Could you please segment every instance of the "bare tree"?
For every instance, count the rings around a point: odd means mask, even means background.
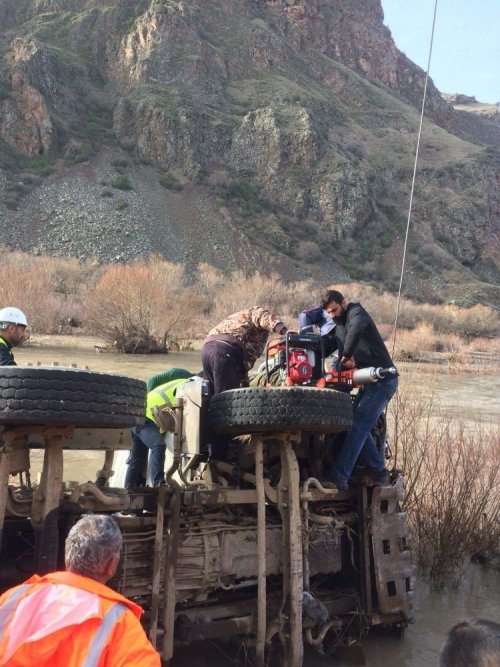
[[[184,286],[184,270],[182,266],[153,257],[147,263],[135,262],[129,265],[110,265],[87,296],[85,312],[89,328],[113,344],[117,350],[129,353],[140,353],[165,351],[169,336],[180,331],[184,321],[191,315],[185,307],[187,296]]]

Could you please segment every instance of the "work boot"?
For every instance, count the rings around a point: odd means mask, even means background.
[[[348,490],[348,484],[347,480],[342,479],[333,473],[329,473],[324,480],[319,480],[322,485],[326,488],[336,488],[340,490]]]

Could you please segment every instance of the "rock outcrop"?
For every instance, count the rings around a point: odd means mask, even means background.
[[[7,45],[0,68],[0,139],[6,180],[0,209],[7,221],[0,242],[13,242],[7,231],[19,227],[24,245],[45,252],[85,254],[85,233],[102,224],[103,198],[113,199],[121,187],[158,196],[157,183],[185,185],[168,204],[194,195],[220,209],[221,221],[237,231],[238,244],[246,238],[282,266],[283,252],[288,258],[289,275],[320,271],[396,286],[425,73],[397,49],[385,24],[380,0],[211,0],[99,0],[53,0],[35,3],[0,0],[0,38]],[[453,290],[466,279],[479,294],[483,283],[492,303],[490,285],[500,277],[495,245],[500,225],[498,184],[500,123],[455,108],[463,98],[446,101],[430,80],[417,183],[409,292],[430,291],[429,298],[448,298],[443,281]],[[69,239],[64,247],[42,229],[51,229],[51,211],[37,214],[33,202],[57,183],[63,190],[75,177],[87,178],[86,223],[76,245]],[[86,246],[104,260],[126,259],[151,251],[150,245],[137,242],[127,249],[92,240]],[[189,200],[176,207],[177,230],[199,246],[192,256],[203,260],[203,240],[189,231],[193,219]],[[130,239],[140,232],[140,221],[132,212],[132,195],[124,195],[119,224]],[[113,177],[96,179],[96,167],[107,153],[128,164]],[[43,156],[57,172],[43,181],[36,176],[19,177],[19,164],[33,172]],[[174,224],[160,206],[143,205],[156,229]],[[217,252],[204,253],[216,264],[224,267],[225,249],[217,242]],[[139,187],[146,164],[152,187]],[[64,201],[54,219],[64,217]],[[158,243],[168,256],[168,244]]]

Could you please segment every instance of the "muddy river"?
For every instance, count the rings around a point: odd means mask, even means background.
[[[364,661],[340,661],[308,651],[304,661],[305,667],[322,667],[328,665],[366,664],[370,667],[430,667],[439,664],[438,655],[447,629],[457,621],[479,616],[500,621],[500,577],[498,571],[485,571],[478,566],[470,565],[465,571],[459,588],[439,594],[430,593],[423,582],[418,583],[415,601],[415,623],[408,628],[403,641],[391,636],[373,634],[363,640]],[[484,372],[479,368],[466,372],[443,368],[431,369],[425,366],[409,365],[401,368],[401,387],[410,387],[418,393],[434,392],[447,413],[471,423],[482,420],[498,424],[500,415],[500,373]],[[74,364],[81,368],[87,367],[91,370],[116,373],[144,379],[169,367],[183,367],[193,371],[201,370],[198,352],[172,353],[165,355],[120,355],[107,351],[98,354],[88,342],[76,339],[72,347],[65,342],[64,346],[34,345],[16,350],[16,359],[19,365],[34,364],[51,365],[55,362],[62,366]],[[239,663],[224,655],[215,644],[206,641],[200,648],[191,647],[178,652],[170,667],[225,667]],[[90,455],[79,452],[65,452],[65,479],[81,479],[83,475],[91,479],[100,465],[102,456]]]

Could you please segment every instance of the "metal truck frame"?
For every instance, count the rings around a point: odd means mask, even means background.
[[[122,530],[125,545],[119,570],[110,585],[145,607],[144,626],[165,662],[172,658],[178,645],[204,639],[231,638],[245,648],[248,664],[301,666],[306,643],[328,654],[377,625],[402,631],[412,619],[413,578],[406,515],[401,509],[403,478],[401,472],[392,472],[390,484],[381,486],[361,477],[344,492],[324,487],[317,478],[318,455],[329,441],[351,424],[351,401],[348,394],[314,387],[260,387],[234,390],[209,399],[205,382],[190,382],[179,389],[173,411],[175,430],[168,439],[168,466],[165,487],[128,489],[112,486],[114,452],[130,447],[128,427],[143,420],[145,383],[133,379],[76,369],[5,367],[0,377],[0,591],[21,581],[34,572],[42,573],[63,567],[63,544],[68,531],[83,512],[112,513]],[[64,450],[68,450],[104,450],[104,461],[93,482],[84,481],[72,487],[64,483]],[[232,438],[231,460],[207,463],[206,445],[215,432]],[[30,450],[44,449],[43,473],[37,485],[30,480]]]

